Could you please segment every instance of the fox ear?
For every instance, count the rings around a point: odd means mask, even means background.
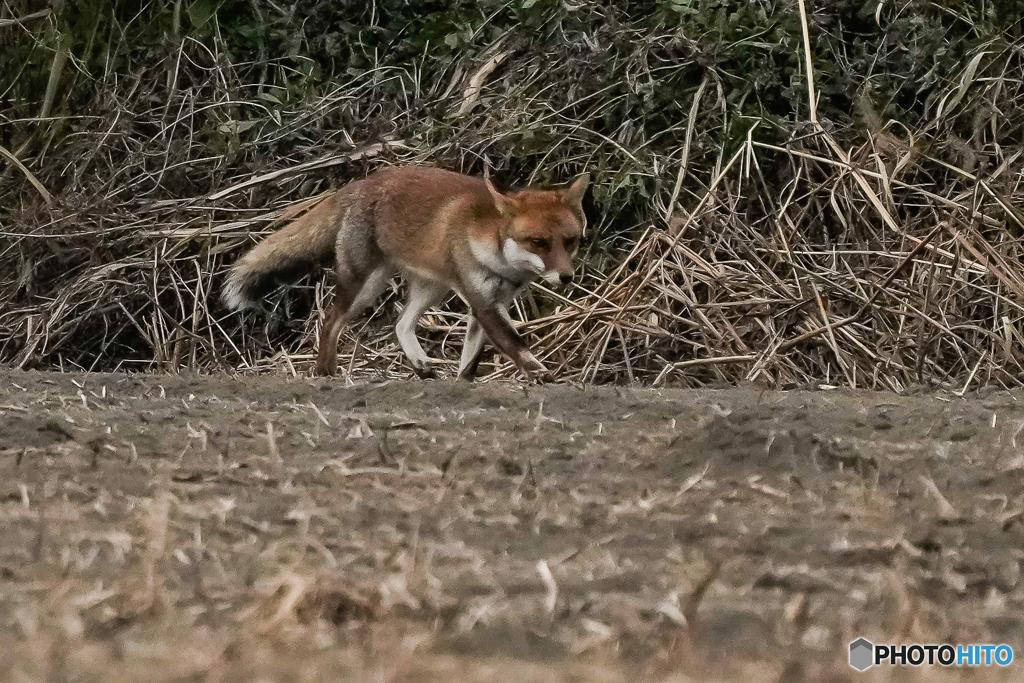
[[[565,202],[570,205],[582,208],[582,201],[590,181],[590,173],[585,173],[580,176],[567,188],[562,191]]]
[[[501,216],[507,218],[511,217],[514,213],[515,205],[513,200],[500,193],[493,185],[489,178],[485,178],[485,184],[494,201],[496,208]]]

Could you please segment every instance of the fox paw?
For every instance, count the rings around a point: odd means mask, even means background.
[[[437,379],[437,371],[433,367],[427,366],[413,367],[414,373],[421,379]]]
[[[554,374],[547,370],[535,374],[532,379],[539,384],[554,383],[556,380]]]
[[[409,361],[415,374],[421,379],[433,379],[437,378],[437,371],[435,365],[438,361],[428,358],[418,361]]]
[[[322,363],[318,362],[313,369],[313,376],[318,377],[330,377],[336,375],[337,367],[336,361],[333,365],[329,363]]]
[[[554,378],[551,372],[541,363],[536,358],[530,357],[524,364],[522,369],[528,380],[540,384],[553,382]]]

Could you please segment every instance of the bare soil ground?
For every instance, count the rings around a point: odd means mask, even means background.
[[[846,665],[848,642],[861,635],[878,642],[1009,643],[1019,654],[1024,646],[1024,488],[1024,403],[1011,393],[893,395],[844,391],[678,390],[408,381],[368,384],[276,377],[56,374],[0,370],[0,679],[7,681],[706,681],[999,681],[1024,679],[1019,661],[1006,668],[873,669],[861,675]]]

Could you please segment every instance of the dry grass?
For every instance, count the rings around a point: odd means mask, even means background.
[[[965,390],[982,385],[1020,386],[1024,275],[1019,265],[1024,220],[1014,207],[1021,146],[998,137],[1000,113],[993,106],[974,115],[980,139],[966,146],[938,133],[948,122],[971,112],[965,93],[1014,99],[1016,84],[981,79],[980,72],[1001,60],[1014,69],[1015,52],[978,52],[961,73],[950,76],[931,121],[915,132],[896,120],[864,126],[852,147],[810,108],[781,145],[759,140],[768,121],[745,120],[746,140],[697,159],[691,149],[720,128],[735,127],[717,72],[707,70],[673,134],[677,147],[631,146],[600,130],[619,103],[596,92],[557,110],[544,97],[545,60],[499,39],[474,57],[452,63],[424,80],[423,72],[380,65],[302,103],[272,102],[265,82],[240,99],[241,69],[187,37],[168,59],[174,70],[141,70],[138,81],[110,92],[115,101],[96,105],[97,121],[75,139],[64,194],[50,193],[14,151],[6,180],[29,179],[0,251],[0,359],[14,367],[274,370],[297,374],[309,370],[330,281],[314,276],[293,296],[272,301],[270,323],[228,315],[216,297],[227,266],[252,244],[328,190],[326,177],[356,178],[383,164],[438,164],[477,173],[489,162],[509,166],[512,147],[528,130],[552,136],[551,161],[540,160],[531,172],[562,179],[585,167],[596,171],[590,237],[583,254],[583,274],[570,289],[556,293],[539,286],[514,311],[539,355],[567,381],[693,384],[754,381],[775,387],[822,384],[897,390],[920,384]],[[340,366],[353,377],[410,376],[388,326],[401,304],[396,288],[368,324],[360,323],[343,336]],[[454,360],[461,342],[462,310],[457,300],[423,321],[433,354]],[[403,131],[426,109],[400,103],[429,103],[438,114],[431,129],[402,140],[386,133],[373,143],[355,144],[348,130],[362,118]],[[659,188],[648,204],[652,220],[638,226],[617,224],[616,205],[624,184],[639,178]],[[804,17],[800,48],[807,101],[817,101],[810,49],[815,29]],[[293,164],[270,153],[276,143],[298,138]],[[487,377],[512,376],[513,366],[498,356]],[[636,36],[647,51],[665,48],[668,38]],[[376,92],[405,93],[371,111]],[[257,120],[240,115],[242,103],[267,115]],[[165,99],[137,97],[139,90],[161,92]]]

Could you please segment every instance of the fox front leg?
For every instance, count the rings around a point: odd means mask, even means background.
[[[485,340],[483,329],[475,316],[471,312],[468,316],[467,330],[459,365],[458,378],[462,380],[472,381],[476,376]]]
[[[544,382],[553,381],[553,377],[547,369],[532,353],[514,327],[505,309],[493,304],[488,305],[472,306],[473,319],[477,322],[493,345],[510,358],[528,379]],[[460,378],[469,367],[465,365],[460,371]],[[478,361],[479,349],[476,353]]]
[[[448,292],[447,288],[425,281],[409,278],[410,292],[405,308],[396,326],[396,333],[401,347],[416,374],[421,378],[434,378],[436,374],[433,367],[437,362],[425,353],[415,334],[416,323],[426,310],[440,302]]]

